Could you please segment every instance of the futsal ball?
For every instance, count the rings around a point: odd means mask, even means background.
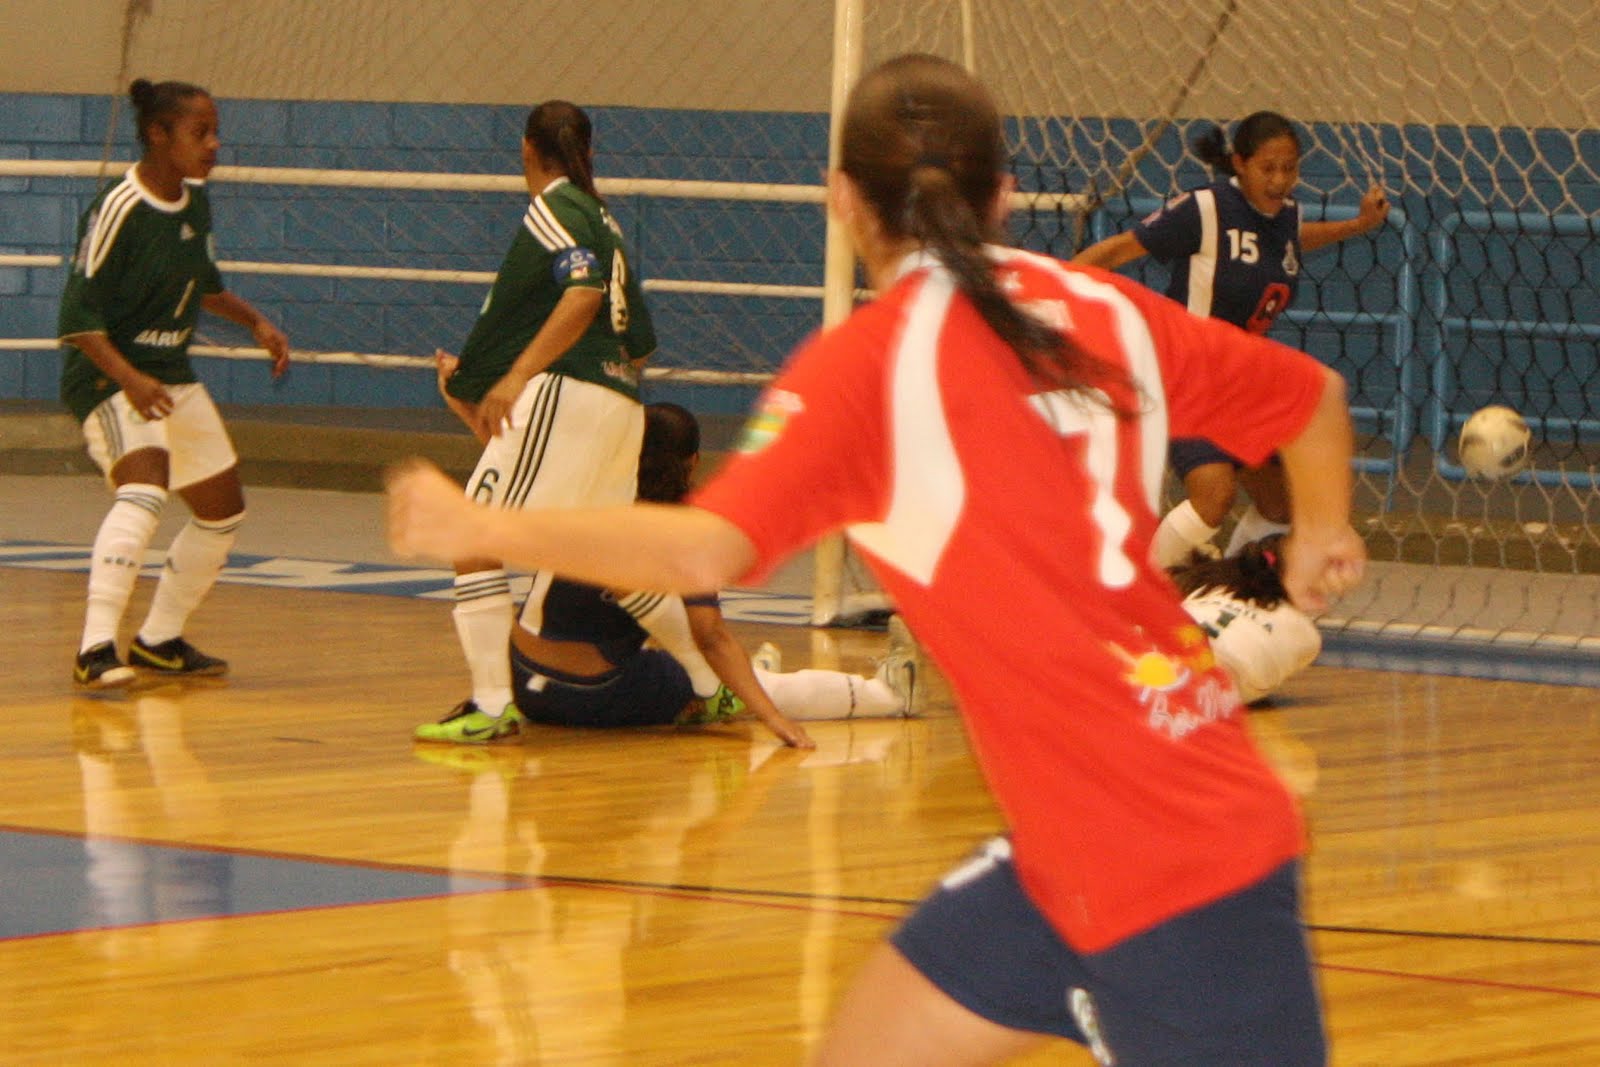
[[[1519,413],[1505,406],[1494,405],[1482,408],[1471,415],[1463,425],[1458,444],[1460,464],[1469,476],[1481,479],[1497,479],[1507,477],[1522,469],[1527,463],[1531,435],[1527,423]]]

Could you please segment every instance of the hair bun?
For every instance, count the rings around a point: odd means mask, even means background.
[[[137,78],[129,84],[129,95],[135,104],[148,99],[153,94],[155,87],[152,82],[144,78]]]
[[[1191,148],[1196,158],[1209,167],[1224,174],[1233,175],[1233,169],[1230,156],[1231,150],[1225,132],[1220,126],[1213,124],[1202,132],[1191,141]]]

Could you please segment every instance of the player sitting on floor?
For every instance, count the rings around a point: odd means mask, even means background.
[[[898,620],[891,620],[889,653],[873,678],[819,670],[779,673],[777,648],[765,644],[752,662],[724,623],[716,593],[680,598],[654,593],[621,594],[557,577],[548,584],[536,615],[524,610],[512,635],[510,652],[515,710],[522,721],[572,727],[612,727],[716,723],[747,715],[756,717],[789,746],[812,747],[810,739],[794,719],[829,719],[908,714],[912,708],[916,666],[916,647]],[[699,455],[699,427],[691,412],[675,404],[649,404],[639,470],[639,498],[671,504],[684,498]],[[646,648],[656,620],[685,616],[697,650]],[[710,698],[697,697],[691,675],[711,671],[724,683]],[[653,602],[642,611],[640,600]]]

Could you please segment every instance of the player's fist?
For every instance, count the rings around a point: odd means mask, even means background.
[[[474,554],[470,547],[478,530],[472,506],[464,497],[460,487],[435,466],[421,459],[410,459],[391,469],[386,475],[388,538],[392,550],[401,557],[426,557],[445,562],[469,558]]]
[[[1346,526],[1325,530],[1305,530],[1298,526],[1292,528],[1285,545],[1285,560],[1282,572],[1283,583],[1293,605],[1310,614],[1316,614],[1326,610],[1333,602],[1360,583],[1364,575],[1366,556],[1365,544],[1353,528]]]
[[[1365,231],[1375,228],[1383,223],[1389,214],[1390,206],[1386,193],[1381,187],[1375,185],[1370,188],[1361,201],[1358,217]]]

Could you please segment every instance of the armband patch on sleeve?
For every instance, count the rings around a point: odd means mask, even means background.
[[[563,250],[556,255],[552,265],[553,277],[557,284],[564,285],[587,282],[599,277],[599,259],[590,249],[574,247]]]
[[[749,454],[761,451],[781,434],[792,416],[804,411],[804,401],[799,395],[782,389],[769,388],[758,402],[757,408],[744,425],[735,447],[738,453]]]

